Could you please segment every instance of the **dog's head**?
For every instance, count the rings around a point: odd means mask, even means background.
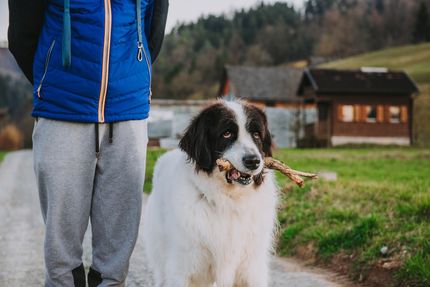
[[[271,136],[268,129],[267,118],[263,111],[256,107],[241,101],[221,101],[203,110],[203,111],[194,118],[181,140],[179,145],[182,150],[187,153],[189,160],[193,161],[197,172],[202,171],[210,175],[216,167],[216,160],[222,158],[230,161],[235,168],[226,173],[225,178],[227,183],[232,184],[236,184],[247,185],[253,182],[257,185],[261,184],[263,180],[264,157],[272,155],[271,146]]]

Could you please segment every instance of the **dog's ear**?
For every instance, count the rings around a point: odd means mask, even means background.
[[[208,120],[208,114],[204,112],[199,115],[193,119],[190,125],[186,130],[184,135],[180,141],[179,145],[180,149],[187,153],[189,160],[195,162],[196,166],[196,171],[202,170],[210,174],[214,166],[212,151],[211,146],[211,142],[209,139],[209,131],[208,126],[206,123]]]
[[[266,157],[272,157],[272,137],[267,124],[267,120],[266,120],[264,137],[262,141],[263,148],[263,152],[264,152]]]

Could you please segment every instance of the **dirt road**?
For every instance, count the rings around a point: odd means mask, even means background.
[[[0,282],[0,286],[19,287],[43,286],[43,265],[43,240],[44,232],[43,223],[39,207],[38,196],[33,168],[31,151],[21,151],[8,154],[0,167]],[[271,287],[347,287],[346,283],[332,274],[321,270],[302,266],[294,260],[274,258],[271,271],[272,275]],[[145,267],[142,244],[139,240],[131,260],[130,269],[127,286],[132,287],[151,287],[151,277]],[[88,267],[91,260],[90,234],[86,235],[84,242],[84,262]]]

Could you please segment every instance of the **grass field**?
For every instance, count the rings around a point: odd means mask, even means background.
[[[369,53],[341,60],[336,61],[321,65],[324,68],[349,69],[357,69],[364,66],[385,67],[396,70],[404,70],[411,76],[418,85],[421,92],[420,96],[415,100],[414,115],[414,133],[415,143],[421,146],[430,146],[430,117],[430,43],[424,44],[412,45],[388,49]]]
[[[285,256],[297,256],[307,260],[311,259],[323,264],[341,256],[348,258],[348,263],[351,267],[348,271],[349,275],[358,280],[361,276],[365,280],[373,266],[381,266],[385,263],[392,267],[396,282],[402,282],[404,286],[430,286],[430,149],[406,148],[367,148],[363,149],[339,148],[340,149],[288,150],[277,150],[276,157],[285,161],[295,168],[307,171],[332,171],[337,173],[339,180],[332,182],[322,181],[308,182],[303,190],[295,187],[283,177],[279,175],[279,184],[285,192],[282,196],[279,217],[280,226],[279,230],[278,253]],[[145,191],[149,192],[154,160],[164,151],[157,149],[149,151],[146,186]],[[387,254],[382,254],[380,249],[387,246]]]
[[[337,173],[339,179],[334,182],[320,181],[308,184],[304,189],[293,187],[289,183],[285,188],[287,192],[282,199],[282,208],[278,214],[281,225],[278,249],[281,255],[296,255],[311,258],[321,262],[332,260],[338,254],[350,259],[352,267],[350,275],[357,279],[361,276],[365,278],[372,267],[385,265],[393,267],[397,282],[403,282],[402,286],[430,286],[430,149],[385,148],[369,149],[346,149],[308,150],[281,150],[276,153],[277,157],[302,170],[315,171],[329,170]],[[382,254],[380,249],[387,246],[387,254]],[[285,186],[285,179],[280,177],[281,186]]]

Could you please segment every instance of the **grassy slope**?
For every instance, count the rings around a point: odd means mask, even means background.
[[[430,115],[430,43],[415,45],[387,49],[332,62],[322,65],[323,68],[352,69],[356,69],[365,66],[385,67],[397,70],[405,70],[415,81],[419,86],[421,94],[415,102],[415,116],[414,127],[416,143],[425,146],[430,146]]]
[[[296,188],[283,177],[279,176],[280,185],[287,193],[282,196],[279,217],[280,224],[278,248],[279,255],[301,255],[303,248],[308,249],[308,256],[324,261],[340,254],[352,255],[354,270],[351,275],[357,278],[361,273],[366,277],[367,267],[379,264],[381,260],[403,264],[396,272],[398,282],[404,282],[411,286],[430,286],[430,224],[430,158],[430,149],[404,148],[390,148],[360,149],[340,148],[338,149],[306,150],[277,150],[276,157],[287,162],[292,166],[305,171],[319,171],[328,170],[337,172],[338,180],[334,182],[307,182],[305,189]],[[148,156],[147,179],[144,191],[150,192],[153,165],[156,158],[165,151],[151,148]],[[388,246],[388,255],[384,256],[379,251],[382,246]]]
[[[359,68],[363,66],[368,66],[385,67],[398,70],[404,70],[419,84],[430,84],[430,43],[406,46],[378,51],[341,60],[322,65],[322,67],[344,69]]]

